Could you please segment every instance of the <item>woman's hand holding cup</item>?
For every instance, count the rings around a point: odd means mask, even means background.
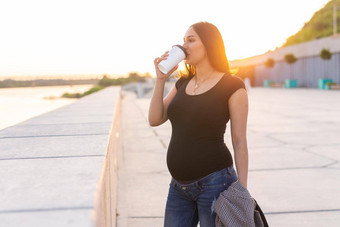
[[[166,79],[178,68],[178,64],[187,57],[187,53],[184,47],[180,45],[174,45],[171,50],[164,53],[160,58],[155,58],[154,63],[156,68],[157,78],[160,79]]]
[[[166,80],[167,80],[172,73],[178,68],[178,65],[177,65],[167,73],[166,74],[160,71],[159,67],[158,66],[161,61],[166,60],[169,55],[169,51],[167,51],[160,57],[158,57],[154,59],[154,63],[157,77],[157,79]]]

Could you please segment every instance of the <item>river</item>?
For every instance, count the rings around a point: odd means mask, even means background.
[[[66,92],[74,93],[78,92],[81,93],[89,89],[94,85],[74,85],[72,86],[69,85],[65,86],[56,86],[36,87],[14,88],[0,88],[0,130],[19,123],[26,120],[58,108],[74,102],[78,99],[64,98],[60,98],[61,95]]]

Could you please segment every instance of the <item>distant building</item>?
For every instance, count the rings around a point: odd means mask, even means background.
[[[284,83],[286,79],[297,79],[298,81],[299,87],[316,88],[318,87],[318,80],[322,78],[324,79],[328,78],[339,84],[340,82],[340,36],[334,36],[330,37],[319,39],[277,49],[274,51],[270,51],[264,54],[244,59],[236,60],[230,62],[231,68],[237,68],[238,70],[237,76],[244,78],[249,77],[252,86],[263,86],[265,80],[272,80],[276,83]],[[320,56],[321,49],[328,49],[332,54],[331,59],[327,60],[323,60]],[[289,64],[284,61],[285,54],[292,54],[298,59],[294,64]],[[273,59],[274,63],[273,67],[266,66],[265,63],[269,58]]]

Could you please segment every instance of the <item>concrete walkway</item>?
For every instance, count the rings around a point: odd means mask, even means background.
[[[249,99],[248,133],[249,169],[248,190],[256,198],[265,213],[270,226],[310,227],[317,226],[339,226],[340,218],[340,105],[338,105],[340,98],[340,91],[309,89],[252,88],[248,93]],[[164,211],[170,177],[166,164],[166,152],[171,133],[171,124],[167,122],[161,126],[153,128],[148,125],[147,116],[150,98],[137,99],[134,93],[124,91],[122,105],[122,132],[121,151],[119,158],[118,227],[142,227],[163,226]],[[232,152],[233,148],[231,143],[229,121],[225,138],[227,145]]]

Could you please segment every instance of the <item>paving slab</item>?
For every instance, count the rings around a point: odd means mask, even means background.
[[[0,132],[0,138],[8,138],[29,137],[35,137],[39,136],[43,137],[54,136],[59,136],[90,135],[107,135],[110,129],[110,125],[106,122],[95,123],[83,122],[85,123],[67,124],[51,124],[45,125],[47,124],[35,125],[17,125],[14,127],[9,127],[1,131]]]
[[[40,124],[38,125],[63,124],[80,124],[84,122],[92,123],[96,123],[112,121],[112,114],[108,114],[100,113],[96,112],[90,113],[84,110],[85,111],[77,112],[72,112],[73,114],[61,112],[59,113],[49,113],[45,115],[41,118],[39,119],[35,118],[27,122],[23,122],[22,125],[33,125]]]
[[[89,208],[65,208],[63,209],[46,210],[23,211],[20,214],[16,213],[0,213],[0,219],[1,221],[0,226],[3,227],[14,226],[12,227],[23,226],[39,226],[58,227],[62,226],[79,227],[79,226],[86,227],[91,227],[88,221],[91,209]],[[59,221],[52,221],[57,220]]]
[[[1,160],[0,165],[1,172],[0,185],[3,185],[0,189],[0,194],[7,196],[1,198],[0,202],[1,204],[0,213],[11,212],[19,212],[22,210],[40,210],[52,208],[59,208],[86,207],[88,208],[93,206],[93,197],[88,196],[94,193],[97,184],[93,184],[94,179],[98,180],[100,173],[100,168],[96,168],[102,165],[103,160],[103,156],[98,157],[57,158],[37,159]]]
[[[329,158],[332,160],[336,161],[340,161],[340,144],[325,144],[321,145],[314,145],[307,148],[305,149],[316,154],[323,155],[321,156]]]
[[[249,157],[249,170],[255,170],[262,169],[260,170],[269,169],[284,169],[305,168],[322,167],[329,164],[334,162],[334,160],[324,156],[321,156],[317,154],[305,151],[300,148],[294,148],[287,146],[282,146],[278,147],[272,147],[252,148]],[[266,162],[269,158],[272,162],[270,163]]]
[[[271,226],[275,227],[298,226],[320,227],[321,226],[332,226],[334,227],[339,226],[340,220],[340,211],[312,212],[307,212],[288,213],[284,213],[276,215],[270,215],[270,222]]]
[[[103,156],[103,150],[105,150],[108,142],[109,136],[107,135],[79,135],[77,136],[49,136],[48,139],[42,140],[41,137],[30,137],[8,138],[2,138],[0,145],[0,160],[13,159],[43,158],[62,157],[75,157],[98,156]],[[83,143],[85,139],[88,143]],[[48,147],[48,151],[46,151],[46,147]]]
[[[317,168],[303,169],[298,168],[294,169],[267,169],[260,171],[249,171],[249,184],[248,189],[253,196],[253,197],[257,199],[264,211],[269,213],[274,212],[288,212],[308,211],[313,212],[317,210],[335,210],[339,209],[339,205],[340,191],[338,186],[339,178],[339,170],[337,170],[326,168]]]

